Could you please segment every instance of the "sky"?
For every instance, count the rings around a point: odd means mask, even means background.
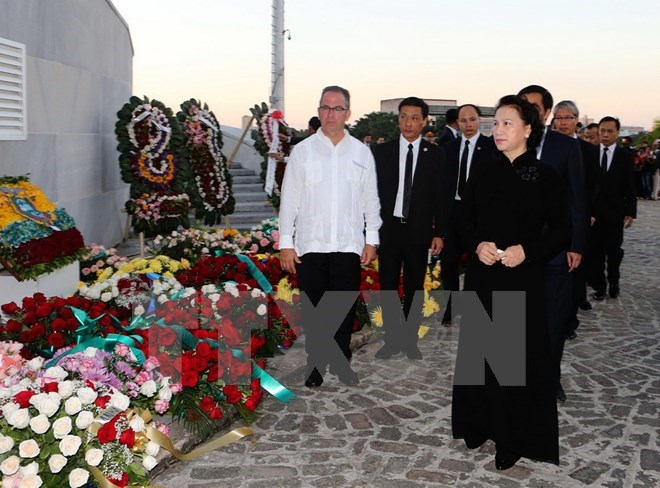
[[[285,40],[285,119],[292,128],[306,128],[308,119],[316,113],[320,92],[327,85],[341,85],[351,91],[351,123],[363,115],[380,109],[380,100],[410,96],[447,99],[493,107],[499,98],[530,84],[540,84],[550,90],[556,103],[567,98],[576,102],[582,114],[597,120],[608,114],[618,117],[623,125],[653,128],[653,120],[660,116],[660,2],[656,0],[525,0],[424,0],[335,0],[331,1],[285,0],[285,29],[289,29],[291,40]],[[268,101],[271,88],[271,0],[111,0],[129,26],[134,49],[133,72],[133,93],[160,100],[178,112],[180,103],[193,97],[206,103],[223,125],[238,127],[251,106]]]

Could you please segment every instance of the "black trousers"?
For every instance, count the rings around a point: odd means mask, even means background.
[[[565,339],[569,323],[569,319],[573,304],[573,274],[568,272],[568,263],[560,265],[545,265],[546,305],[546,313],[553,367],[553,371],[557,386],[559,386],[561,367],[561,360],[563,355]]]
[[[601,220],[596,220],[592,228],[593,243],[590,261],[591,263],[590,283],[595,290],[604,293],[608,282],[618,286],[620,277],[620,265],[623,259],[624,253],[622,248],[623,240],[623,219],[616,221]],[[606,262],[607,264],[607,278],[605,274]]]
[[[326,292],[335,291],[359,291],[361,275],[360,256],[354,253],[332,252],[334,253],[307,253],[300,257],[301,263],[296,265],[300,293],[306,293],[313,306],[317,306]],[[323,337],[327,337],[327,327],[335,330],[334,339],[346,359],[350,360],[352,356],[350,348],[350,343],[356,311],[356,303],[354,303],[340,324],[332,323],[320,323],[309,319],[310,311],[303,306],[302,315],[302,325],[306,336],[305,343],[308,366],[317,365],[325,371],[325,366],[334,364],[340,369],[337,358],[332,356],[332,350],[323,343]]]
[[[459,291],[459,267],[460,259],[464,251],[459,235],[457,218],[460,201],[454,200],[452,211],[454,217],[452,226],[446,239],[444,239],[444,245],[440,255],[442,288],[445,290]],[[451,320],[452,316],[451,305],[451,296],[445,310],[443,320]]]
[[[424,244],[411,244],[405,241],[410,238],[406,233],[406,224],[395,224],[401,229],[396,233],[396,237],[381,243],[378,253],[379,257],[379,274],[381,290],[398,290],[403,268],[403,315],[407,320],[407,327],[400,322],[401,308],[399,303],[382,302],[385,342],[399,343],[404,348],[409,344],[416,344],[418,335],[419,325],[421,321],[422,307],[411,308],[416,293],[422,294],[420,302],[423,306],[423,287],[427,269],[428,253],[429,246]]]

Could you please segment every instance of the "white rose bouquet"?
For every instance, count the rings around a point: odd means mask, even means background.
[[[148,485],[148,473],[155,465],[159,446],[147,437],[147,427],[154,427],[166,430],[152,422],[146,411],[158,408],[163,413],[169,406],[167,399],[180,391],[180,385],[171,385],[169,378],[159,374],[157,361],[151,357],[140,365],[128,346],[121,344],[116,346],[112,354],[94,348],[62,357],[56,365],[38,372],[36,378],[26,377],[11,386],[0,385],[0,486],[53,487],[79,487],[99,484],[104,478],[118,486]]]

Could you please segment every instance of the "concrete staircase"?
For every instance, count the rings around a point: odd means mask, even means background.
[[[275,215],[275,211],[263,190],[263,184],[260,177],[256,175],[254,171],[242,167],[240,163],[233,163],[230,170],[233,180],[233,188],[234,196],[236,201],[234,213],[229,216],[230,226],[239,230],[248,230],[253,226],[259,224],[262,220],[270,218]]]

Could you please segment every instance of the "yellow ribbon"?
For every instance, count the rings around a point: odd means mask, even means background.
[[[170,438],[153,427],[147,427],[146,432],[149,439],[155,442],[168,451],[175,457],[180,460],[191,460],[216,449],[233,443],[248,435],[253,435],[253,430],[249,427],[242,427],[235,429],[219,438],[209,442],[201,446],[186,454],[182,453],[175,448]]]
[[[219,438],[209,442],[201,446],[186,454],[180,452],[173,444],[170,438],[153,427],[146,426],[146,434],[148,438],[169,452],[176,458],[180,460],[191,460],[209,452],[237,441],[246,436],[255,434],[250,427],[242,427],[235,429]],[[88,465],[89,470],[99,484],[101,488],[120,488],[106,478],[100,470],[95,467]],[[126,413],[127,419],[129,420],[136,415],[142,418],[147,425],[154,418],[149,410],[129,409]],[[91,434],[96,435],[101,426],[100,422],[95,422],[87,429]],[[148,485],[144,486],[133,485],[126,488],[164,488],[164,487]]]

